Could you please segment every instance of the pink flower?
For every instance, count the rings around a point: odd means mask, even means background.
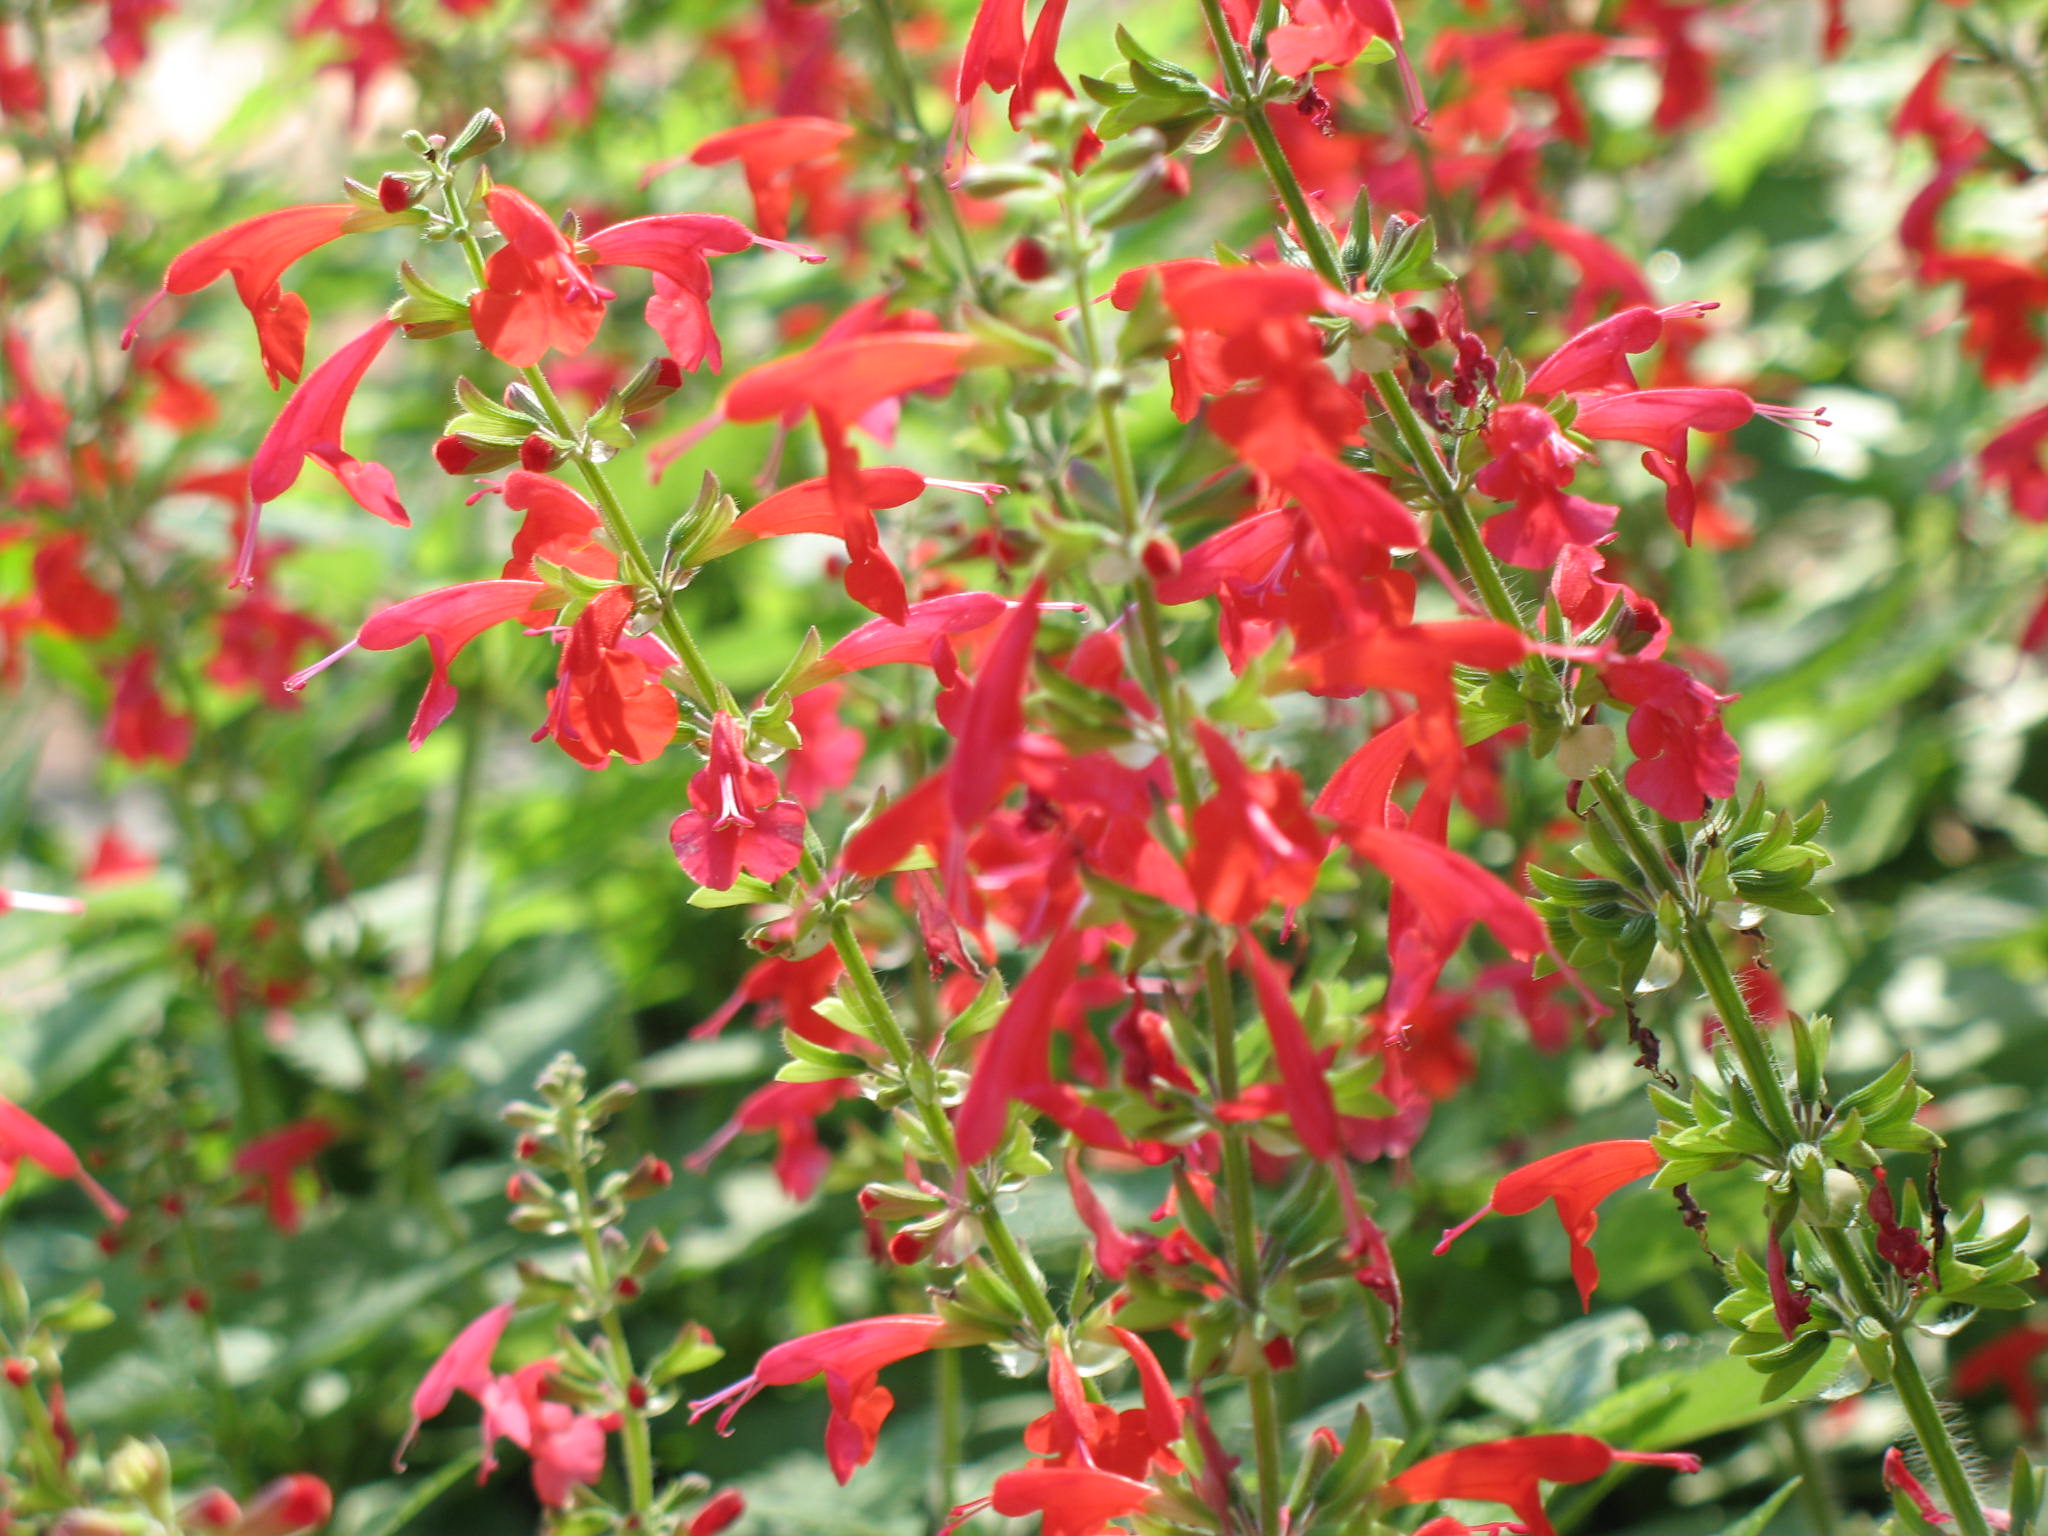
[[[1718,694],[1674,664],[1660,660],[1632,659],[1607,663],[1599,669],[1600,678],[1616,701],[1633,707],[1626,734],[1637,759],[1626,772],[1626,786],[1637,799],[1676,822],[1701,817],[1706,801],[1733,796],[1739,780],[1740,752],[1720,719],[1720,708],[1736,696]]]

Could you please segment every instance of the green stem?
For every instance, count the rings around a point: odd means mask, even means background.
[[[962,1459],[964,1432],[960,1350],[944,1349],[933,1352],[935,1405],[938,1426],[934,1489],[935,1505],[932,1526],[935,1530],[944,1525],[957,1501],[957,1475]]]
[[[581,477],[590,492],[631,583],[654,596],[658,604],[657,623],[662,636],[682,662],[698,700],[708,708],[717,709],[722,691],[674,604],[673,595],[659,583],[658,574],[612,485],[599,464],[580,451],[573,456]],[[464,199],[455,191],[452,167],[443,171],[442,191],[447,220],[479,286],[485,282],[485,266],[480,245],[469,220]],[[542,407],[555,434],[573,444],[581,436],[538,364],[523,367],[520,374]]]
[[[637,1527],[643,1527],[653,1503],[653,1474],[650,1432],[645,1410],[634,1405],[629,1394],[637,1375],[619,1314],[615,1283],[596,1227],[585,1159],[589,1142],[578,1110],[574,1129],[569,1140],[566,1175],[576,1202],[578,1234],[590,1272],[594,1306],[600,1307],[599,1324],[609,1346],[614,1387],[618,1390],[630,1511]]]
[[[1889,1329],[1893,1386],[1936,1479],[1960,1536],[1990,1536],[1990,1529],[1947,1423],[1909,1346],[1913,1329],[1909,1310],[1898,1316],[1887,1306],[1857,1246],[1844,1228],[1808,1225],[1830,1259],[1852,1304],[1863,1314],[1872,1317]]]
[[[924,1131],[948,1167],[961,1172],[993,1262],[1014,1291],[1033,1325],[1044,1335],[1058,1327],[1058,1317],[1046,1295],[1043,1277],[1024,1253],[997,1208],[994,1195],[978,1170],[962,1166],[952,1126],[935,1094],[928,1061],[915,1050],[899,1023],[845,913],[835,914],[830,925],[832,943],[853,984],[855,1005],[869,1031],[880,1043],[908,1087]],[[803,878],[814,884],[819,877],[815,861],[806,855]]]

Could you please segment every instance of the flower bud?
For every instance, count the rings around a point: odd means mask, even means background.
[[[1025,236],[1016,241],[1005,258],[1010,269],[1019,280],[1027,283],[1040,281],[1048,275],[1051,269],[1051,260],[1044,246],[1033,237]]]
[[[642,1157],[632,1170],[620,1192],[628,1200],[645,1198],[672,1185],[674,1177],[672,1167],[665,1161],[650,1154]]]
[[[1410,307],[1400,311],[1400,322],[1411,346],[1421,349],[1435,345],[1441,338],[1441,330],[1436,316],[1429,310],[1418,307]]]
[[[411,206],[415,188],[408,179],[395,173],[387,172],[380,179],[377,190],[379,206],[386,212],[393,213],[401,212]]]
[[[1143,549],[1141,557],[1145,570],[1156,580],[1167,580],[1179,574],[1182,564],[1182,554],[1176,543],[1163,534],[1148,540]]]
[[[236,1536],[287,1536],[324,1525],[333,1513],[333,1497],[328,1485],[318,1477],[301,1473],[283,1477],[266,1486],[250,1504]]]
[[[105,1467],[108,1485],[122,1496],[150,1505],[156,1504],[168,1492],[170,1476],[169,1458],[162,1445],[154,1441],[131,1438],[121,1443],[108,1458]]]
[[[484,108],[474,115],[447,148],[445,158],[448,163],[456,164],[475,156],[483,154],[505,142],[507,132],[503,119],[494,111]]]
[[[33,1377],[35,1368],[32,1361],[17,1357],[8,1359],[0,1369],[9,1385],[17,1389],[26,1389]]]
[[[728,1489],[714,1496],[691,1520],[685,1530],[686,1536],[716,1536],[741,1516],[745,1510],[744,1499],[738,1490]]]
[[[683,372],[679,364],[671,357],[664,355],[645,364],[625,386],[620,395],[620,410],[623,415],[632,415],[654,408],[682,386]]]
[[[543,434],[537,432],[528,436],[519,448],[519,461],[521,468],[533,473],[544,473],[553,468],[560,456],[555,444]]]
[[[225,1490],[216,1487],[206,1489],[186,1504],[179,1513],[179,1523],[185,1530],[200,1532],[206,1536],[233,1531],[242,1521],[242,1512],[238,1504]]]

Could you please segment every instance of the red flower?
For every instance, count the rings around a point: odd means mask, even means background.
[[[135,652],[116,675],[106,729],[106,742],[118,756],[138,765],[154,761],[172,765],[182,762],[190,751],[193,726],[192,718],[169,710],[155,682],[156,658],[152,649],[144,648]]]
[[[1570,1243],[1572,1271],[1585,1309],[1590,1312],[1590,1298],[1598,1282],[1598,1267],[1588,1244],[1600,1221],[1596,1205],[1624,1185],[1655,1172],[1661,1163],[1651,1143],[1640,1140],[1616,1140],[1588,1144],[1546,1157],[1509,1173],[1497,1183],[1487,1206],[1447,1232],[1433,1251],[1440,1255],[1460,1236],[1487,1214],[1520,1215],[1552,1200]]]
[[[1980,469],[1987,484],[2003,485],[2015,514],[2033,523],[2048,522],[2048,407],[2044,407],[2014,421],[1986,443],[1979,453]]]
[[[1281,73],[1299,78],[1320,67],[1345,67],[1375,38],[1385,40],[1394,50],[1413,125],[1423,127],[1429,122],[1429,110],[1405,47],[1402,28],[1392,0],[1289,0],[1289,23],[1275,28],[1268,38],[1271,62]]]
[[[1406,1469],[1385,1486],[1395,1505],[1459,1498],[1507,1505],[1530,1536],[1557,1536],[1542,1507],[1539,1483],[1584,1483],[1601,1477],[1617,1462],[1665,1466],[1684,1472],[1699,1471],[1699,1458],[1685,1453],[1644,1453],[1619,1451],[1592,1437],[1575,1434],[1545,1434],[1477,1444],[1434,1455]]]
[[[592,597],[572,624],[561,650],[556,687],[550,692],[549,717],[533,739],[551,735],[562,749],[588,769],[603,770],[614,752],[635,764],[650,761],[671,743],[680,717],[677,699],[657,678],[676,658],[652,635],[628,640],[623,633],[635,610],[634,589],[615,585]]]
[[[507,243],[486,261],[485,286],[470,296],[471,319],[480,342],[493,354],[515,367],[533,366],[552,348],[571,358],[583,352],[601,324],[612,292],[599,286],[567,236],[536,204],[515,189],[498,185],[485,194],[491,220]]]
[[[787,753],[783,760],[783,775],[789,794],[803,805],[815,809],[831,794],[847,786],[857,771],[867,743],[862,732],[842,721],[839,711],[845,689],[837,684],[808,689],[795,697],[790,722],[800,735],[803,745]]]
[[[309,315],[301,296],[281,291],[280,275],[301,256],[345,234],[345,224],[359,212],[351,203],[286,208],[237,224],[194,245],[171,263],[159,292],[130,323],[122,337],[123,348],[131,346],[143,317],[167,294],[190,294],[204,288],[224,274],[232,274],[238,295],[255,322],[265,369],[274,388],[281,376],[296,381],[301,373]]]
[[[689,792],[692,808],[677,817],[670,828],[670,840],[679,863],[699,884],[715,890],[730,890],[742,870],[772,884],[797,866],[803,855],[804,812],[798,803],[782,796],[774,770],[746,759],[742,731],[730,715],[722,711],[713,718],[706,767],[691,778]]]
[[[595,232],[582,244],[594,264],[633,266],[653,272],[653,293],[643,315],[680,367],[691,372],[707,363],[715,373],[723,364],[720,344],[708,310],[713,281],[707,257],[735,253],[757,244],[792,253],[807,262],[824,261],[823,254],[756,234],[738,222],[719,214],[690,213],[649,216],[620,223]]]
[[[997,1151],[1009,1129],[1009,1104],[1034,1090],[1050,1084],[1049,1055],[1051,1036],[1066,996],[1074,984],[1082,930],[1070,925],[1061,931],[1018,985],[981,1051],[969,1083],[968,1092],[955,1115],[959,1155],[964,1164],[978,1163]]]
[[[1343,1154],[1336,1106],[1322,1064],[1291,1001],[1284,977],[1250,933],[1240,930],[1237,948],[1238,959],[1251,975],[1281,1079],[1289,1121],[1297,1138],[1311,1157],[1333,1163]]]
[[[907,595],[900,572],[882,549],[873,511],[864,498],[861,466],[847,434],[853,424],[881,403],[909,392],[947,385],[966,367],[979,343],[973,336],[927,331],[881,331],[825,344],[752,370],[729,387],[721,410],[725,419],[737,422],[773,420],[803,409],[815,413],[825,450],[829,483],[850,560],[844,577],[849,596],[897,624],[907,623]]]
[[[1205,722],[1196,722],[1197,737],[1217,786],[1214,794],[1197,808],[1191,826],[1187,870],[1189,883],[1203,911],[1222,924],[1245,925],[1276,904],[1289,911],[1308,900],[1330,842],[1308,813],[1298,776],[1285,767],[1256,772],[1249,770],[1227,740]]]
[[[734,1415],[764,1387],[790,1385],[823,1374],[832,1410],[825,1439],[828,1459],[841,1485],[872,1457],[879,1429],[894,1404],[893,1394],[878,1384],[878,1370],[946,1342],[940,1337],[946,1325],[939,1317],[924,1315],[886,1315],[845,1324],[785,1342],[766,1351],[752,1374],[715,1395],[689,1404],[692,1424],[716,1407],[722,1409],[716,1429],[728,1435]]]
[[[756,222],[763,234],[778,241],[787,235],[797,168],[833,155],[854,131],[850,124],[823,117],[793,116],[743,124],[713,135],[701,142],[687,157],[691,163],[708,166],[734,160],[739,161],[754,203]],[[650,169],[649,178],[665,169],[666,165]]]
[[[831,1155],[817,1137],[816,1119],[857,1090],[848,1078],[811,1083],[772,1082],[748,1096],[721,1129],[686,1160],[692,1170],[705,1168],[732,1140],[742,1133],[774,1130],[778,1136],[778,1148],[773,1167],[778,1181],[791,1200],[805,1201],[814,1194],[831,1166]]]
[[[0,1194],[11,1187],[21,1161],[31,1161],[53,1177],[77,1182],[110,1223],[117,1225],[126,1219],[127,1210],[84,1170],[83,1164],[67,1142],[26,1111],[4,1098],[0,1098]]]
[[[550,1509],[567,1507],[573,1486],[594,1484],[602,1474],[606,1457],[606,1431],[600,1419],[577,1412],[567,1404],[545,1399],[541,1392],[558,1371],[557,1361],[550,1357],[532,1362],[507,1376],[492,1377],[482,1395],[485,1453],[479,1481],[496,1469],[495,1442],[501,1435],[528,1452],[532,1462],[532,1482],[539,1501]]]
[[[111,632],[119,621],[119,602],[87,574],[82,561],[86,550],[85,535],[73,532],[52,537],[38,547],[32,561],[32,573],[41,617],[50,627],[63,634],[86,639],[101,638]]]
[[[454,708],[459,694],[447,675],[454,657],[475,637],[498,622],[523,621],[548,589],[539,581],[499,580],[463,584],[422,594],[377,612],[364,622],[355,638],[334,653],[288,679],[285,686],[295,691],[352,649],[393,650],[425,637],[433,665],[429,682],[408,732],[408,741],[415,751]]]
[[[1499,406],[1480,436],[1493,461],[1480,470],[1475,482],[1477,490],[1497,500],[1514,502],[1514,510],[1490,518],[1481,530],[1485,544],[1499,559],[1527,569],[1548,570],[1566,545],[1598,545],[1610,532],[1620,509],[1563,493],[1574,477],[1577,463],[1593,456],[1566,439],[1551,414],[1526,402]]]
[[[1024,29],[1025,0],[983,0],[965,47],[955,85],[956,101],[963,110],[983,85],[996,94],[1014,91],[1008,112],[1012,127],[1019,127],[1040,93],[1049,90],[1071,97],[1074,91],[1057,67],[1055,53],[1069,0],[1044,0],[1027,41]]]
[[[1675,822],[1698,819],[1707,800],[1732,797],[1739,783],[1740,751],[1720,721],[1719,708],[1736,696],[1718,694],[1674,664],[1660,660],[1632,659],[1608,663],[1600,668],[1600,678],[1616,701],[1633,707],[1627,737],[1637,759],[1626,772],[1627,787],[1636,798]]]
[[[286,1237],[297,1234],[302,1210],[294,1187],[294,1174],[334,1141],[337,1132],[331,1123],[318,1117],[297,1121],[244,1144],[234,1155],[232,1170],[252,1179],[252,1192],[262,1198],[271,1224]]]
[[[2048,307],[2048,272],[2001,256],[1985,254],[1942,254],[1924,263],[1921,276],[1930,284],[1956,281],[1963,289],[1961,303],[1969,321],[1962,343],[1964,351],[1975,354],[1986,384],[2016,383],[2028,377],[2044,354],[2044,346],[2034,318]]]
[[[2033,1363],[2048,1350],[2048,1323],[2030,1322],[2005,1329],[1972,1348],[1957,1361],[1953,1373],[1953,1388],[1959,1396],[1972,1396],[1994,1385],[2002,1386],[2019,1417],[2025,1438],[2033,1439],[2040,1425],[2040,1396],[2033,1377]]]
[[[249,469],[249,492],[254,504],[248,517],[232,586],[251,586],[261,509],[291,489],[309,456],[331,471],[358,506],[399,527],[410,527],[410,518],[398,497],[393,476],[382,464],[354,459],[341,446],[346,413],[361,378],[399,327],[389,319],[380,321],[321,364],[287,402],[256,452]]]

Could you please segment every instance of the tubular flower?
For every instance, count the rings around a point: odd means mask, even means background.
[[[225,274],[232,274],[238,296],[255,323],[265,370],[274,388],[281,377],[298,381],[302,368],[309,316],[303,297],[281,291],[280,278],[285,269],[310,251],[343,235],[347,222],[360,211],[353,204],[295,206],[259,216],[209,237],[181,254],[170,264],[160,291],[130,323],[122,337],[123,349],[131,347],[143,318],[165,295],[195,293]]]
[[[1080,929],[1070,926],[1062,930],[1017,987],[983,1049],[956,1117],[961,1162],[975,1164],[995,1153],[1009,1128],[1009,1103],[1050,1082],[1048,1056],[1058,1012],[1075,977],[1080,947]]]
[[[333,1513],[333,1495],[328,1485],[317,1476],[301,1473],[284,1476],[265,1486],[240,1513],[239,1521],[232,1527],[232,1536],[289,1536],[325,1525]]]
[[[1348,66],[1374,38],[1384,40],[1394,51],[1413,126],[1426,127],[1430,113],[1405,45],[1402,26],[1392,0],[1288,0],[1289,23],[1274,29],[1268,40],[1273,66],[1285,75],[1301,77],[1320,67]]]
[[[514,367],[536,365],[551,348],[570,358],[582,353],[596,334],[613,293],[599,285],[567,236],[536,204],[515,189],[498,185],[485,194],[490,219],[507,242],[486,261],[484,287],[470,296],[470,312],[478,339],[490,352]]]
[[[831,1407],[825,1449],[835,1475],[842,1485],[872,1458],[880,1428],[894,1405],[893,1394],[877,1383],[879,1370],[923,1351],[954,1342],[941,1337],[947,1325],[940,1317],[924,1315],[885,1315],[833,1327],[780,1344],[764,1353],[752,1374],[710,1397],[689,1403],[692,1423],[719,1407],[718,1433],[729,1434],[733,1418],[763,1387],[791,1385],[823,1374]]]
[[[1687,1453],[1647,1453],[1620,1451],[1591,1436],[1572,1434],[1547,1434],[1483,1443],[1440,1453],[1413,1465],[1391,1480],[1385,1491],[1397,1505],[1451,1498],[1500,1503],[1509,1507],[1530,1536],[1557,1536],[1542,1507],[1539,1483],[1584,1483],[1602,1476],[1617,1462],[1670,1467],[1681,1472],[1698,1472],[1700,1459]]]
[[[548,718],[533,739],[551,735],[562,749],[588,769],[602,770],[615,752],[633,764],[650,761],[672,742],[680,715],[675,695],[655,680],[675,658],[653,636],[625,639],[624,631],[634,612],[635,594],[631,586],[612,586],[593,597],[571,625],[561,651],[557,684],[551,692]]]
[[[982,86],[997,94],[1012,92],[1008,115],[1012,127],[1019,127],[1040,93],[1050,90],[1071,97],[1074,91],[1057,67],[1055,53],[1069,0],[1044,0],[1027,40],[1024,26],[1025,0],[983,0],[963,53],[955,87],[956,100],[962,112]]]
[[[73,1181],[81,1187],[110,1223],[118,1225],[127,1217],[126,1209],[84,1170],[83,1164],[69,1144],[32,1115],[6,1099],[0,1097],[0,1194],[10,1188],[22,1161],[30,1161],[55,1178]]]
[[[244,1144],[233,1157],[232,1170],[251,1179],[252,1193],[261,1198],[272,1225],[286,1237],[298,1233],[302,1209],[294,1185],[294,1175],[336,1139],[336,1129],[329,1121],[316,1117],[294,1122]]]
[[[738,160],[753,200],[756,222],[764,236],[779,240],[786,237],[799,168],[834,155],[854,131],[850,124],[816,116],[793,116],[748,123],[716,133],[699,144],[686,158],[700,167]],[[666,165],[654,168],[649,174],[658,174]]]
[[[2033,523],[2048,523],[2048,407],[2041,408],[2009,424],[1984,445],[1978,456],[1982,476],[1988,484],[2003,486],[2015,514]]]
[[[714,373],[722,366],[722,352],[708,306],[713,287],[709,256],[733,254],[758,244],[787,252],[806,262],[824,261],[822,253],[756,234],[734,219],[714,214],[689,213],[648,216],[613,225],[591,234],[583,244],[593,264],[638,267],[653,273],[653,291],[643,315],[681,368],[691,372],[707,364]]]
[[[1549,1156],[1509,1173],[1497,1183],[1488,1204],[1466,1221],[1446,1231],[1433,1252],[1443,1254],[1455,1240],[1488,1214],[1516,1215],[1528,1213],[1547,1201],[1553,1201],[1571,1247],[1571,1268],[1585,1309],[1590,1311],[1590,1299],[1598,1282],[1598,1267],[1588,1244],[1599,1222],[1597,1205],[1624,1185],[1655,1172],[1661,1163],[1652,1145],[1644,1140],[1615,1140],[1588,1144]]]
[[[1514,503],[1513,510],[1491,517],[1481,530],[1487,547],[1501,560],[1527,569],[1549,570],[1566,545],[1598,545],[1611,530],[1620,509],[1565,493],[1563,488],[1573,480],[1577,463],[1593,456],[1566,439],[1551,414],[1533,405],[1516,402],[1498,407],[1480,436],[1493,460],[1480,471],[1474,483],[1485,496]]]
[[[1335,1102],[1319,1059],[1288,994],[1287,982],[1279,969],[1249,932],[1240,931],[1237,949],[1240,962],[1251,975],[1280,1075],[1289,1119],[1296,1137],[1311,1156],[1332,1163],[1342,1155],[1341,1133]]]
[[[677,817],[670,828],[670,840],[679,863],[699,884],[715,890],[729,890],[743,871],[772,884],[795,868],[803,856],[804,811],[796,801],[782,797],[774,770],[746,759],[741,727],[723,710],[713,719],[706,767],[690,779],[689,794],[692,808]]]
[[[1739,781],[1740,751],[1722,723],[1719,710],[1735,696],[1720,695],[1671,662],[1637,658],[1608,663],[1600,668],[1600,679],[1617,702],[1633,707],[1626,734],[1637,759],[1628,769],[1624,779],[1631,794],[1666,817],[1679,822],[1698,818],[1706,801],[1734,795]]]
[[[880,404],[909,392],[949,385],[970,362],[979,342],[970,335],[923,331],[883,331],[827,343],[752,370],[729,387],[720,414],[733,422],[775,420],[793,411],[811,411],[816,417],[825,451],[830,489],[849,557],[845,578],[848,595],[898,625],[908,621],[907,594],[901,573],[883,550],[872,507],[864,498],[860,461],[848,435],[852,425]]]
[[[340,446],[346,413],[361,378],[399,327],[388,319],[380,321],[321,364],[287,402],[256,452],[249,469],[249,491],[253,504],[246,523],[232,586],[252,586],[261,509],[294,486],[307,458],[315,459],[332,472],[357,505],[400,528],[410,526],[410,518],[398,498],[392,473],[381,464],[354,459]]]
[[[2039,1390],[2034,1379],[2034,1364],[2048,1349],[2048,1324],[2032,1322],[2005,1329],[1966,1352],[1956,1363],[1952,1379],[1955,1392],[1962,1397],[1974,1396],[1995,1385],[2002,1387],[2019,1418],[2025,1436],[2031,1440],[2038,1431],[2041,1419]]]
[[[353,649],[392,650],[423,638],[428,641],[432,665],[430,679],[407,735],[414,751],[450,715],[459,695],[449,676],[449,667],[460,650],[486,629],[501,622],[524,621],[549,589],[540,581],[500,580],[462,584],[421,594],[373,614],[345,646],[288,679],[285,686],[297,692],[313,677]]]

